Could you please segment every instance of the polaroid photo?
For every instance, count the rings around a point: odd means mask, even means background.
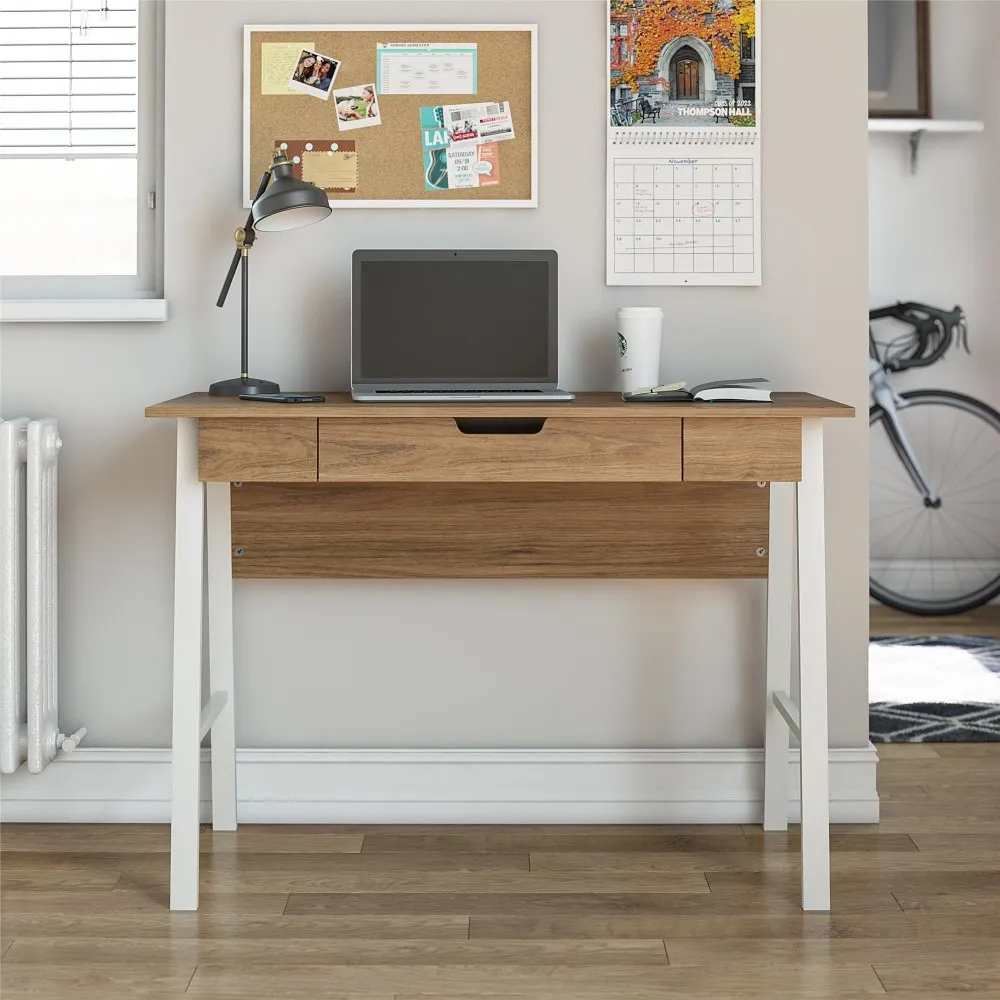
[[[341,65],[339,60],[303,48],[300,53],[288,85],[291,90],[313,96],[325,101],[329,99],[333,82]]]
[[[341,131],[380,125],[381,121],[379,107],[377,101],[375,83],[335,90],[334,97],[337,114],[337,124]]]

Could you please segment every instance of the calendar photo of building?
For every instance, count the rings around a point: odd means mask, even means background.
[[[744,127],[756,125],[756,0],[611,0],[609,22],[609,62],[610,124],[619,127]]]

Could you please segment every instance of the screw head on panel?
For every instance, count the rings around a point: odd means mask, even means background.
[[[766,556],[766,549],[763,547],[757,547],[755,551],[756,556],[760,558]]]
[[[767,487],[768,483],[764,481],[758,481],[756,485],[760,488]]]
[[[237,557],[242,557],[245,552],[244,546],[236,546],[234,549],[234,555]]]
[[[236,481],[231,484],[234,488],[242,488],[244,482],[240,481]]]

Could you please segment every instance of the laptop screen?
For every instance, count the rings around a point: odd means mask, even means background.
[[[459,251],[359,251],[355,254],[352,311],[353,383],[456,385],[556,381],[556,254],[551,251],[514,252]]]

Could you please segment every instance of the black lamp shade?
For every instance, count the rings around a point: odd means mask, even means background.
[[[314,184],[296,178],[293,174],[291,165],[285,160],[274,164],[272,181],[263,195],[255,201],[252,207],[253,228],[259,232],[284,231],[308,226],[327,218],[331,213],[328,197],[325,192]]]

